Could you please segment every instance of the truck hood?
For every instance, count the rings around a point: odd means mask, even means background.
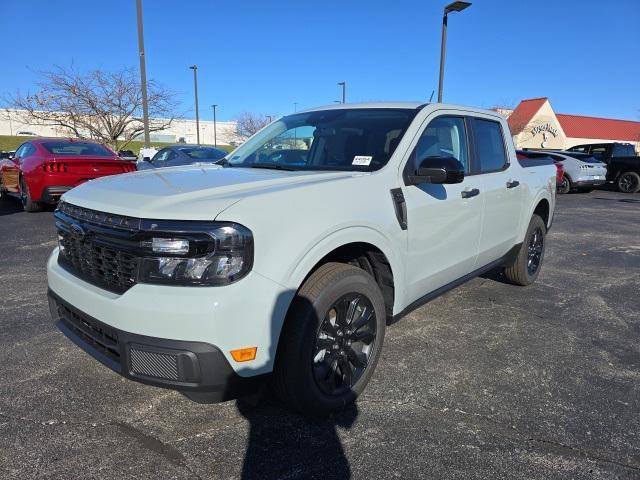
[[[62,199],[69,203],[91,209],[135,217],[155,219],[196,220],[212,220],[227,208],[247,196],[293,188],[297,188],[313,183],[330,182],[348,178],[355,175],[362,176],[361,172],[324,172],[290,171],[232,167],[226,168],[216,165],[193,165],[187,166],[148,170],[120,175],[104,177],[87,182],[67,192]]]

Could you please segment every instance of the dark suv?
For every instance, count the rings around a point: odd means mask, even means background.
[[[607,164],[607,181],[615,183],[619,190],[625,193],[634,193],[640,191],[640,157],[638,157],[632,144],[628,143],[622,143],[612,142],[610,143],[586,144],[574,146],[566,150],[572,152],[579,152],[586,153]]]

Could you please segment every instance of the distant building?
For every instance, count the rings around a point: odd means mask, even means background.
[[[522,100],[514,110],[496,108],[495,110],[508,118],[509,126],[517,148],[548,149],[565,149],[576,145],[588,143],[620,142],[633,144],[637,152],[640,152],[640,122],[578,115],[555,113],[547,97]]]
[[[46,137],[64,137],[70,135],[65,130],[59,127],[44,126],[24,123],[19,120],[19,112],[14,110],[0,110],[0,135],[16,135],[20,132],[27,132]],[[173,121],[170,127],[158,132],[151,132],[150,137],[151,141],[158,142],[175,143],[182,142],[195,144],[197,139],[196,130],[196,122],[192,119],[179,119]],[[216,136],[218,145],[230,145],[236,141],[236,121],[216,121]],[[200,120],[200,143],[214,145],[214,121]],[[144,139],[140,136],[140,140]]]

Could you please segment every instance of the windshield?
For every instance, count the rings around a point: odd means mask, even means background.
[[[388,161],[409,125],[417,113],[417,109],[336,109],[296,114],[284,117],[270,125],[252,137],[228,157],[227,165],[237,167],[249,167],[282,168],[288,170],[336,170],[373,171],[382,168]]]
[[[181,148],[179,150],[187,155],[191,158],[198,161],[205,160],[218,160],[224,157],[227,153],[223,151],[215,148],[200,147],[202,148]]]
[[[101,145],[93,143],[56,141],[42,143],[43,147],[51,153],[59,155],[76,156],[82,156],[86,155],[95,156],[114,157],[113,153],[105,147]]]

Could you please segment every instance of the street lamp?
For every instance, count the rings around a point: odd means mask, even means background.
[[[471,2],[459,1],[455,1],[445,7],[443,17],[442,34],[441,47],[440,70],[439,78],[438,99],[438,103],[442,102],[443,83],[446,48],[446,42],[447,28],[448,14],[452,12],[459,12],[471,6]]]
[[[217,104],[213,104],[212,106],[213,112],[213,116],[214,122],[213,127],[214,125],[214,146],[217,147],[217,141],[216,122],[216,107],[218,106]]]
[[[346,103],[346,82],[345,81],[337,83],[337,85],[342,87],[342,102],[343,104]]]
[[[297,106],[298,102],[294,102],[294,113],[297,112]]]
[[[188,68],[192,69],[194,73],[194,84],[195,102],[196,124],[197,144],[200,145],[199,119],[198,100],[197,77],[197,65],[193,65]]]
[[[144,48],[144,40],[142,16],[142,7],[141,0],[136,1],[137,18],[138,44],[140,64],[141,87],[143,114],[144,140],[144,147],[149,148],[150,141],[148,107],[146,72],[146,66]]]

